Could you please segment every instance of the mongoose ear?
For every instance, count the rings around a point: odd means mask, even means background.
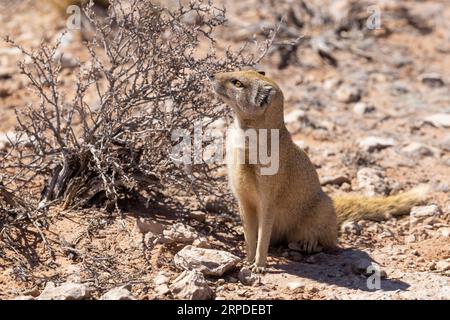
[[[257,70],[258,73],[264,76],[266,75],[266,72],[264,71],[259,70],[258,72]]]
[[[261,85],[257,88],[254,100],[255,105],[258,107],[263,107],[267,105],[271,105],[272,99],[275,93],[275,89],[271,86],[266,84],[265,85]]]

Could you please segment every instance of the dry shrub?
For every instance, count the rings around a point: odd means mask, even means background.
[[[219,71],[237,69],[255,65],[264,55],[274,37],[270,37],[254,47],[246,46],[236,52],[229,50],[222,55],[216,53],[215,33],[225,22],[225,10],[215,7],[211,1],[201,2],[193,1],[189,5],[171,9],[155,5],[149,0],[112,1],[106,18],[97,18],[90,5],[83,11],[94,31],[91,39],[84,44],[90,56],[87,63],[77,63],[73,70],[77,80],[73,92],[66,92],[61,83],[62,62],[65,56],[60,54],[60,42],[54,46],[42,45],[37,51],[29,51],[8,40],[11,44],[20,48],[29,61],[20,65],[22,73],[26,75],[37,97],[36,102],[18,113],[18,126],[16,135],[11,141],[12,147],[5,156],[0,166],[0,179],[10,192],[20,194],[37,186],[41,190],[40,209],[56,202],[62,202],[65,208],[106,204],[110,208],[117,208],[118,200],[136,194],[152,197],[167,191],[189,195],[191,191],[201,199],[210,194],[226,195],[222,177],[213,174],[219,165],[203,163],[189,167],[176,165],[170,158],[171,149],[179,141],[172,141],[171,136],[174,129],[187,129],[192,133],[195,121],[201,120],[204,127],[227,114],[227,110],[212,98],[207,85],[207,75]],[[200,50],[206,43],[209,50]]]

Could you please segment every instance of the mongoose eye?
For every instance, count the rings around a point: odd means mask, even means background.
[[[231,81],[235,87],[239,88],[243,87],[242,81],[241,83],[239,80],[234,79],[232,80]]]

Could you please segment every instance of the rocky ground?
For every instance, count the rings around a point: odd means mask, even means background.
[[[381,14],[381,26],[378,30],[345,29],[346,21],[351,21],[355,1],[312,1],[309,10],[320,8],[321,15],[330,15],[328,20],[316,21],[318,14],[301,24],[302,15],[281,2],[271,9],[269,1],[227,1],[229,23],[227,29],[219,34],[225,44],[236,45],[279,17],[272,13],[286,13],[288,27],[279,31],[282,37],[291,34],[304,36],[295,52],[287,57],[279,44],[258,66],[281,85],[286,97],[286,123],[299,145],[307,151],[316,166],[326,191],[332,194],[356,192],[369,196],[394,194],[422,184],[430,185],[432,189],[426,204],[412,209],[410,215],[381,222],[365,221],[346,223],[341,228],[338,248],[334,251],[308,255],[298,251],[295,245],[271,248],[268,273],[261,275],[253,274],[243,266],[244,245],[242,228],[238,216],[196,210],[195,205],[188,214],[158,206],[131,204],[122,218],[114,218],[97,209],[71,211],[54,208],[49,212],[51,223],[45,232],[50,242],[57,244],[52,260],[37,236],[27,236],[23,252],[9,252],[17,258],[8,263],[0,257],[0,299],[172,299],[176,298],[213,299],[450,299],[450,77],[450,5],[440,1],[374,1]],[[45,5],[39,6],[27,1],[0,1],[0,36],[9,35],[27,48],[37,47],[41,41],[54,42],[64,26],[64,17]],[[23,58],[18,51],[0,42],[0,149],[8,147],[4,136],[15,127],[14,111],[30,102],[26,79],[18,73],[16,62]],[[75,34],[70,45],[72,57],[78,55],[80,44]],[[70,67],[64,70],[67,87],[70,91]],[[221,199],[210,198],[211,207]]]

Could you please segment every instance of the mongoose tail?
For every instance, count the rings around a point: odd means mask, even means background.
[[[346,221],[355,221],[363,219],[378,221],[386,220],[393,216],[398,216],[408,214],[413,206],[418,204],[424,201],[429,191],[430,187],[427,185],[421,185],[406,192],[391,196],[385,197],[366,197],[358,195],[339,196],[333,197],[334,206],[336,211],[337,219],[339,225]]]

